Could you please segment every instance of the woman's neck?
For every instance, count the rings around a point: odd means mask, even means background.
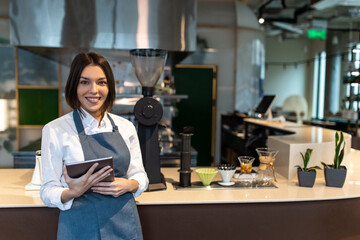
[[[82,110],[83,111],[84,111],[91,116],[97,120],[100,127],[100,124],[105,114],[106,113],[96,112],[90,112],[86,111],[83,107]]]
[[[100,124],[104,116],[104,114],[93,114],[95,115],[91,114],[98,122],[98,126],[100,126]]]

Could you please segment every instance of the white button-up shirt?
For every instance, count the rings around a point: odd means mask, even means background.
[[[77,130],[73,118],[73,113],[71,112],[45,125],[42,131],[41,159],[42,175],[42,183],[40,191],[40,196],[45,205],[52,207],[56,207],[62,210],[67,210],[72,207],[73,199],[65,203],[61,203],[61,194],[68,187],[62,173],[63,165],[72,162],[76,162],[85,161],[84,156]],[[131,122],[117,115],[108,113],[114,121],[130,152],[130,165],[125,178],[137,180],[139,184],[138,190],[134,193],[134,197],[138,196],[147,189],[148,183],[148,179],[143,166],[140,146],[135,127]],[[112,131],[112,126],[109,118],[105,115],[99,126],[99,122],[84,110],[85,116],[81,119],[84,126],[85,134],[90,135],[99,133]]]

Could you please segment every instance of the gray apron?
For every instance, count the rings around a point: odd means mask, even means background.
[[[132,193],[126,193],[116,198],[112,196],[104,195],[88,191],[78,198],[74,199],[73,204],[71,209],[64,211],[60,211],[57,238],[66,240],[77,239],[91,240],[94,239],[112,239],[110,240],[119,239],[129,240],[136,239],[143,239],[140,222],[134,198]],[[110,121],[113,127],[113,131],[91,135],[85,134],[83,125],[77,110],[73,112],[74,121],[79,135],[81,145],[85,156],[85,160],[113,156],[115,177],[125,177],[130,163],[130,153],[112,118],[108,115]]]

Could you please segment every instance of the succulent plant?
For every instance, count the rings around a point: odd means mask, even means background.
[[[311,171],[315,171],[317,169],[322,169],[318,166],[307,167],[311,157],[313,150],[314,149],[307,149],[305,155],[304,154],[300,152],[301,156],[302,156],[303,162],[304,167],[303,168],[299,165],[294,166],[296,167],[302,171],[306,172]]]
[[[340,133],[336,132],[335,137],[335,151],[333,163],[332,165],[329,165],[323,162],[321,162],[324,167],[327,168],[340,169],[340,167],[344,157],[345,145],[344,136],[342,130],[339,137],[339,134]],[[341,148],[342,144],[343,146],[341,150]]]

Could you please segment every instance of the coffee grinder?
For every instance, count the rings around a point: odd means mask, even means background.
[[[136,104],[134,108],[134,115],[138,122],[138,134],[142,155],[144,167],[149,179],[149,184],[148,191],[161,190],[166,189],[166,186],[164,177],[160,171],[160,151],[158,131],[158,122],[162,119],[163,111],[161,104],[157,100],[153,98],[154,87],[163,71],[168,51],[159,49],[134,49],[130,51],[130,58],[135,71],[135,73],[142,87],[142,91],[143,97]]]

